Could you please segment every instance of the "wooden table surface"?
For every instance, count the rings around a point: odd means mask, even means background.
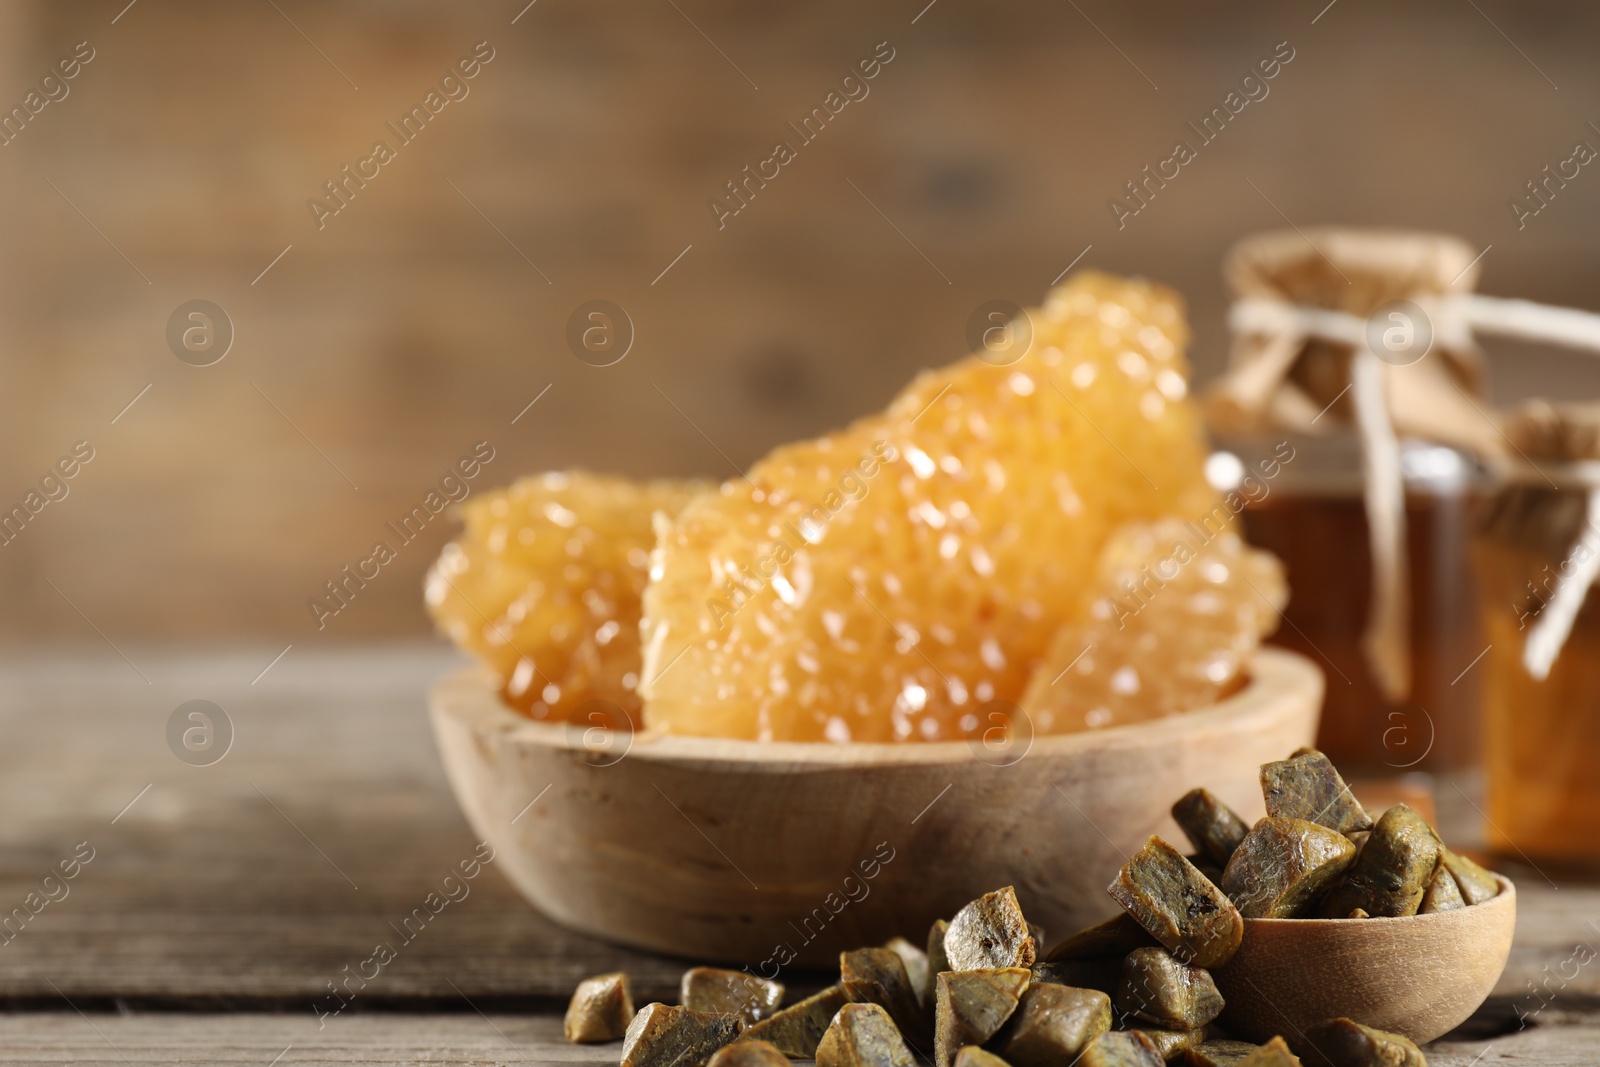
[[[7,654],[0,671],[0,916],[37,913],[0,931],[0,1063],[614,1063],[616,1046],[576,1048],[561,1040],[559,1012],[578,978],[602,970],[627,969],[644,1000],[670,997],[684,963],[620,948],[565,931],[528,907],[490,865],[408,943],[395,929],[476,845],[437,764],[424,709],[426,686],[454,661],[437,646],[387,646],[333,652],[292,648],[263,674],[278,648],[176,654],[127,647]],[[1432,1064],[1600,1064],[1600,884],[1514,867],[1522,907],[1512,960],[1492,999],[1461,1031],[1427,1051]],[[167,721],[177,706],[193,698],[213,701],[227,712],[235,735],[227,755],[209,767],[189,766],[167,747]],[[318,1018],[330,984],[369,956],[379,941],[398,944],[396,957],[337,1015]],[[44,875],[62,860],[89,854],[93,856],[63,890]]]

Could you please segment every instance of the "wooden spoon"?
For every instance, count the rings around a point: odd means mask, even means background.
[[[1305,1032],[1326,1019],[1342,1017],[1409,1037],[1420,1045],[1441,1036],[1466,1020],[1490,993],[1506,965],[1515,925],[1516,892],[1509,879],[1496,875],[1502,890],[1491,900],[1457,910],[1405,917],[1356,919],[1246,919],[1243,945],[1230,962],[1212,975],[1227,1004],[1219,1022],[1230,1034],[1261,1043],[1278,1034],[1310,1062],[1321,1062],[1307,1042]]]

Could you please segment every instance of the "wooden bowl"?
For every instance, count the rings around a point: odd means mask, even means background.
[[[1319,1061],[1306,1044],[1305,1031],[1328,1018],[1342,1017],[1404,1035],[1421,1044],[1445,1034],[1467,1019],[1485,1001],[1506,965],[1515,926],[1516,896],[1512,882],[1498,875],[1501,893],[1487,902],[1453,911],[1397,918],[1345,919],[1246,919],[1242,946],[1230,962],[1212,974],[1227,1004],[1219,1021],[1230,1034],[1259,1043],[1279,1034],[1309,1063]]]
[[[1168,813],[1171,802],[1188,788],[1204,784],[1251,821],[1263,814],[1257,768],[1313,740],[1323,691],[1321,670],[1296,654],[1265,648],[1254,657],[1247,686],[1215,706],[1153,723],[1033,739],[1031,747],[993,753],[977,742],[882,744],[772,743],[673,736],[647,731],[631,735],[532,721],[503,705],[482,668],[466,668],[439,681],[431,695],[431,716],[447,773],[473,829],[497,849],[496,865],[541,911],[570,927],[613,941],[697,959],[775,966],[834,962],[837,952],[902,934],[921,944],[931,923],[986,891],[1012,883],[1029,918],[1059,937],[1116,911],[1105,889],[1129,854],[1152,832],[1182,840]]]

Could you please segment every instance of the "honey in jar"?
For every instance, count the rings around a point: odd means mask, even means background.
[[[1483,672],[1487,833],[1493,847],[1530,858],[1589,864],[1600,863],[1600,684],[1600,598],[1588,586],[1582,564],[1600,549],[1589,500],[1600,485],[1600,463],[1577,463],[1526,470],[1487,501],[1479,517],[1473,548],[1488,651],[1478,669]],[[1570,630],[1543,677],[1525,661],[1529,640],[1545,619],[1561,610],[1555,598],[1563,587],[1584,595]]]
[[[1328,684],[1317,745],[1340,765],[1366,777],[1388,777],[1405,771],[1454,772],[1478,760],[1479,674],[1464,669],[1484,647],[1474,609],[1467,549],[1468,512],[1478,472],[1468,457],[1454,450],[1419,442],[1404,442],[1402,454],[1410,610],[1411,695],[1404,701],[1388,702],[1361,648],[1371,595],[1370,535],[1361,488],[1359,445],[1351,434],[1314,438],[1291,434],[1281,439],[1231,440],[1225,446],[1246,471],[1260,471],[1260,458],[1278,451],[1274,477],[1258,476],[1240,489],[1252,502],[1242,515],[1242,531],[1249,542],[1275,554],[1286,566],[1291,593],[1284,620],[1270,643],[1301,653],[1322,666]]]

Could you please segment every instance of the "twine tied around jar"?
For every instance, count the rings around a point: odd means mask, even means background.
[[[1600,351],[1600,314],[1474,294],[1481,254],[1452,236],[1412,232],[1319,228],[1261,233],[1240,240],[1224,259],[1224,274],[1234,298],[1228,321],[1234,338],[1227,370],[1206,392],[1206,412],[1213,429],[1232,435],[1276,430],[1318,435],[1341,423],[1353,426],[1361,443],[1372,570],[1369,614],[1362,638],[1362,651],[1386,699],[1400,701],[1411,692],[1409,580],[1399,437],[1426,439],[1468,451],[1490,466],[1527,458],[1507,434],[1500,416],[1486,406],[1483,360],[1474,341],[1475,332],[1497,333]],[[1565,640],[1572,618],[1558,636],[1560,614],[1550,608],[1528,639],[1529,648],[1553,646],[1545,671]]]

